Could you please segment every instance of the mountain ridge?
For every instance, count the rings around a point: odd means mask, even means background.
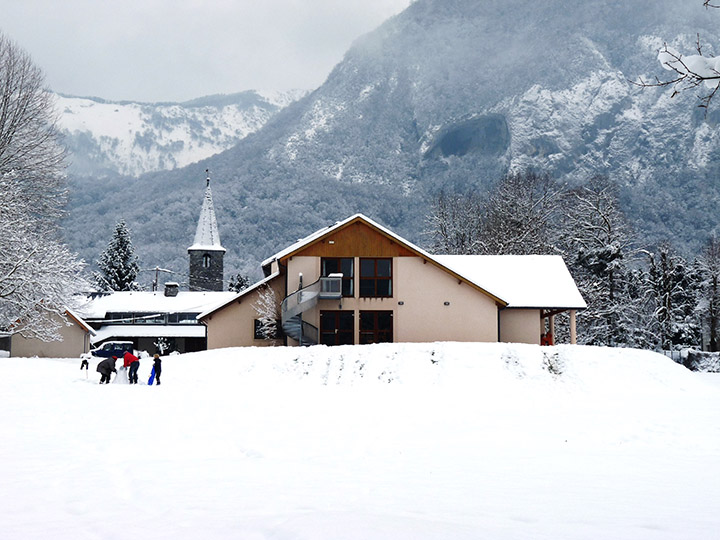
[[[713,127],[720,122],[720,113],[712,109],[705,118],[689,93],[671,99],[671,92],[660,88],[637,89],[630,81],[664,74],[655,54],[665,40],[680,50],[692,50],[697,31],[709,45],[720,43],[713,12],[680,6],[671,0],[660,0],[651,7],[614,0],[574,7],[559,0],[537,2],[460,0],[419,0],[369,34],[357,40],[319,88],[279,112],[257,130],[226,151],[177,171],[152,173],[142,180],[143,195],[159,201],[170,232],[151,231],[156,240],[149,244],[148,208],[134,208],[129,194],[108,186],[122,201],[127,221],[137,230],[142,257],[163,263],[186,264],[176,232],[192,228],[201,195],[192,186],[202,180],[205,167],[211,170],[221,237],[228,250],[228,268],[255,273],[261,259],[312,231],[357,212],[364,213],[421,246],[427,211],[434,192],[488,189],[504,172],[529,168],[546,172],[562,183],[579,183],[596,174],[609,174],[620,184],[624,209],[649,244],[669,237],[693,251],[719,226],[713,208],[720,195],[715,177],[720,165],[720,136]],[[74,207],[96,213],[98,202]],[[79,218],[68,225],[75,233],[84,228]]]

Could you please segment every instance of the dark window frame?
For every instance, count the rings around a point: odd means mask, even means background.
[[[355,345],[355,314],[354,310],[322,310],[320,314],[319,343],[327,345]],[[343,317],[350,322],[350,329],[341,328],[341,317]],[[332,330],[330,331],[326,323],[331,316],[333,319]],[[332,335],[334,339],[327,339]]]
[[[385,310],[363,310],[359,312],[359,344],[386,343],[392,343],[394,334],[394,316],[393,311]]]
[[[358,292],[360,298],[391,298],[393,294],[392,279],[393,281],[393,259],[391,258],[377,257],[379,258],[360,258],[360,284]],[[378,268],[378,262],[389,262],[388,271],[388,275],[382,275]],[[367,273],[367,262],[373,261],[373,266],[372,273]],[[387,294],[383,293],[386,289]]]

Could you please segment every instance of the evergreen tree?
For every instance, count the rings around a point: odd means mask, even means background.
[[[250,277],[244,274],[239,273],[230,277],[228,283],[228,291],[235,292],[240,292],[245,289],[251,285]]]
[[[101,290],[125,291],[140,290],[135,280],[139,271],[138,258],[134,253],[130,232],[123,219],[116,226],[113,236],[97,263],[101,272],[95,272],[96,283]]]

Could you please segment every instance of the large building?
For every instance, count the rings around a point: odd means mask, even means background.
[[[575,343],[575,313],[587,306],[560,256],[438,256],[430,254],[365,216],[358,214],[312,234],[262,262],[264,279],[220,305],[201,314],[199,318],[208,328],[208,348],[261,345],[362,344],[385,342],[429,342],[433,341],[553,343],[555,316],[568,312],[571,342]],[[273,314],[268,312],[269,299],[275,302],[275,315],[282,330],[274,339],[269,339],[262,326]]]

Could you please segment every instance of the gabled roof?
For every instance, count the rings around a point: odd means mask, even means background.
[[[289,258],[330,235],[357,222],[362,222],[403,246],[413,253],[488,295],[503,307],[558,309],[585,309],[587,306],[561,256],[530,255],[526,256],[500,255],[496,256],[466,255],[433,255],[362,214],[357,214],[311,234],[265,260],[262,264],[264,268],[273,262]]]
[[[321,241],[328,236],[357,222],[361,222],[409,250],[409,251],[449,273],[455,277],[487,295],[500,305],[504,306],[508,303],[503,299],[481,285],[473,282],[437,261],[435,257],[424,250],[364,215],[359,213],[344,220],[317,231],[295,243],[262,262],[263,269],[274,261],[288,258],[316,243]]]
[[[188,248],[188,251],[192,250],[213,251],[227,251],[221,246],[212,196],[209,180],[206,189],[193,245]]]
[[[79,315],[72,310],[66,309],[65,314],[71,319],[79,326],[84,330],[94,336],[96,334],[95,330],[88,325]]]
[[[268,276],[236,294],[230,298],[208,309],[196,317],[197,320],[201,320],[207,316],[242,298],[242,297],[255,290],[261,286],[271,281],[280,275],[278,271]]]

